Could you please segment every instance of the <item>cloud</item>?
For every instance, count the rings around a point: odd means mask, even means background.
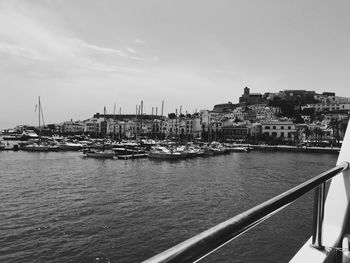
[[[145,40],[139,39],[135,39],[134,42],[136,44],[145,44],[148,42]]]
[[[135,74],[140,71],[143,63],[153,63],[153,58],[145,56],[130,47],[123,47],[119,48],[106,45],[93,43],[85,40],[53,20],[45,21],[40,20],[40,16],[35,15],[37,10],[28,8],[18,8],[17,5],[7,2],[6,6],[0,4],[0,48],[0,54],[7,54],[2,60],[2,64],[7,66],[0,68],[14,69],[20,67],[23,74],[27,70],[29,76],[43,77],[46,75],[51,77],[56,74],[60,76],[69,76],[87,74],[93,77],[93,72],[111,74],[123,74],[128,72]],[[136,43],[146,43],[143,40],[137,39]],[[20,59],[26,59],[26,64],[21,63]],[[14,56],[19,59],[16,60],[12,59]],[[44,12],[50,12],[45,9]]]
[[[136,50],[133,49],[129,47],[126,49],[129,53],[136,53]]]
[[[127,53],[120,50],[107,47],[98,46],[91,43],[89,43],[77,38],[70,38],[72,39],[67,38],[67,42],[71,42],[72,47],[76,45],[77,47],[86,49],[86,51],[91,51],[104,54],[106,53],[113,54],[117,55],[121,57],[128,57],[128,55]]]
[[[4,53],[9,55],[22,57],[24,58],[38,60],[42,60],[45,58],[41,56],[37,53],[37,52],[29,48],[19,46],[19,45],[14,44],[6,42],[0,42],[0,53]]]

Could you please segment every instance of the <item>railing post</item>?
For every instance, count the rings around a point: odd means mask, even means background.
[[[324,247],[322,243],[322,231],[324,215],[325,195],[325,189],[326,183],[321,183],[315,190],[314,208],[313,227],[312,245],[314,248],[322,250]]]

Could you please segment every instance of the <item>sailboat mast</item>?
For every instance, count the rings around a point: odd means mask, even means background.
[[[38,117],[39,123],[39,131],[40,133],[41,125],[41,108],[40,95],[38,98],[38,109],[39,119]]]
[[[161,139],[165,139],[163,137],[163,116],[164,104],[164,100],[162,101],[161,112]]]
[[[116,126],[115,128],[116,124],[116,113],[115,112],[116,108],[116,104],[114,102],[114,111],[113,109],[114,116],[114,120],[113,124],[114,130],[113,128],[114,133],[113,136],[115,141],[116,137]]]
[[[140,134],[142,135],[143,129],[143,122],[142,124],[143,118],[142,120],[143,116],[143,100],[141,100],[141,111],[140,109],[141,113],[140,117],[141,123],[140,122],[141,126],[141,130]]]

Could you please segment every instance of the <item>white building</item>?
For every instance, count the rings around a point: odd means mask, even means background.
[[[271,121],[262,124],[262,133],[277,138],[279,138],[290,141],[294,139],[294,135],[296,131],[296,125],[291,121]]]
[[[350,103],[340,104],[325,104],[319,103],[317,104],[307,104],[306,106],[302,106],[301,109],[309,109],[311,108],[315,110],[315,112],[330,111],[328,112],[344,110],[345,111],[349,111],[350,109]]]
[[[198,137],[200,135],[202,127],[201,126],[201,121],[200,117],[191,117],[186,119],[186,134],[193,135],[194,137]]]
[[[89,119],[85,121],[84,122],[84,132],[91,134],[96,134],[100,133],[100,122],[98,122],[98,120],[94,118],[90,119]]]

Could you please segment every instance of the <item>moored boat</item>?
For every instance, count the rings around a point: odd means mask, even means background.
[[[94,150],[91,150],[84,152],[84,155],[87,157],[99,158],[106,159],[110,159],[114,158],[114,152],[108,151],[100,151]]]
[[[152,159],[180,159],[184,157],[184,156],[181,152],[172,150],[169,150],[168,148],[161,146],[155,146],[157,147],[152,147],[151,151],[149,153],[148,157]]]
[[[235,146],[236,147],[231,147],[227,149],[231,152],[249,152],[250,150],[250,148],[249,147],[245,147]]]
[[[5,134],[7,135],[3,135],[2,139],[5,140],[14,140],[18,141],[16,140],[21,140],[21,134]]]
[[[62,142],[58,144],[59,149],[63,151],[77,151],[82,149],[83,147],[83,145],[79,143],[69,142]]]
[[[24,131],[23,131],[19,138],[19,139],[23,141],[37,139],[41,137],[33,130],[26,130]],[[40,124],[39,127],[40,129]]]
[[[22,150],[26,151],[39,152],[47,152],[49,151],[49,147],[46,145],[34,143],[32,143],[30,144],[24,145],[22,148]]]

